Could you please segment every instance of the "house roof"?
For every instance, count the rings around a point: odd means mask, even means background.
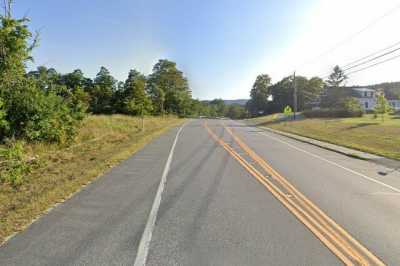
[[[356,88],[352,89],[360,92],[374,92],[377,90],[366,88]]]

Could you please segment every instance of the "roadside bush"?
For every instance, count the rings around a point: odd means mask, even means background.
[[[246,114],[246,111],[244,107],[237,104],[230,104],[227,109],[226,116],[232,119],[241,119],[245,118]]]
[[[4,107],[4,103],[2,99],[0,97],[0,138],[1,138],[5,135],[9,128],[9,124],[7,120],[6,119],[6,112]]]
[[[310,110],[303,111],[303,115],[308,118],[333,118],[356,117],[361,117],[364,113],[357,99],[356,99],[352,97],[347,97],[339,107],[333,108],[326,108],[322,109]]]
[[[353,97],[349,97],[345,99],[344,104],[344,109],[350,117],[361,117],[363,114],[364,113],[362,108],[359,102],[356,98]]]
[[[341,109],[335,108],[337,109],[327,109],[309,110],[303,111],[303,115],[308,118],[335,118],[354,117],[361,117],[363,114],[363,112],[359,112],[343,109],[345,108],[339,108]]]
[[[0,183],[8,183],[15,187],[19,185],[23,182],[24,177],[30,170],[29,166],[24,159],[24,146],[22,142],[17,142],[11,141],[6,144],[5,148],[0,148]]]
[[[29,79],[24,79],[12,90],[5,91],[5,100],[6,118],[9,124],[9,128],[7,132],[6,136],[12,136],[25,138],[28,140],[43,140],[53,142],[65,143],[72,139],[75,135],[77,126],[84,116],[85,108],[79,107],[79,103],[74,103],[73,100],[67,101],[51,92],[46,93],[36,87],[35,82]]]

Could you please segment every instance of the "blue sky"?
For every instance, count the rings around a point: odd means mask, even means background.
[[[275,82],[290,73],[299,63],[323,50],[346,36],[347,32],[343,31],[334,38],[320,38],[319,34],[328,31],[332,21],[324,20],[324,12],[330,13],[332,1],[305,0],[301,1],[270,1],[264,0],[242,1],[224,0],[216,1],[206,0],[193,1],[173,0],[169,1],[99,0],[88,1],[68,0],[17,0],[13,10],[16,15],[28,14],[32,21],[31,26],[32,30],[40,30],[40,46],[34,51],[35,65],[44,65],[55,68],[61,72],[69,72],[77,68],[82,69],[87,76],[94,77],[101,65],[108,68],[117,79],[124,80],[130,68],[135,68],[146,74],[150,73],[152,67],[159,58],[165,58],[175,61],[188,78],[195,97],[202,99],[223,98],[228,99],[247,98],[252,84],[258,73],[269,73]],[[392,1],[378,1],[381,11],[372,5],[368,6],[369,13],[364,10],[354,25],[347,30],[351,33],[393,5]],[[319,62],[320,66],[303,70],[305,74],[316,75],[328,70],[341,57],[333,56],[335,60]],[[352,59],[347,50],[340,51],[344,61]],[[386,42],[382,41],[364,51],[382,48]],[[365,81],[362,77],[352,81],[357,83],[379,81],[379,78]]]

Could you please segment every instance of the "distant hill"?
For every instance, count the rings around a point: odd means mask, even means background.
[[[237,104],[240,105],[245,106],[248,100],[249,99],[235,99],[233,100],[224,100],[224,103],[227,105]]]
[[[356,88],[361,87],[375,89],[384,89],[385,94],[387,98],[392,99],[400,99],[400,82],[384,82],[386,83],[374,84],[376,85],[358,86],[352,86],[348,88]]]

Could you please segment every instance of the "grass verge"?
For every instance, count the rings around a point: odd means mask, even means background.
[[[400,160],[400,117],[395,115],[387,116],[383,122],[380,118],[374,118],[373,115],[365,115],[361,118],[309,119],[305,119],[294,121],[279,122],[270,117],[258,118],[263,122],[256,124],[260,126],[266,126],[275,129],[327,142],[375,154],[394,159]]]
[[[99,116],[89,116],[84,122],[74,144],[68,147],[44,143],[28,144],[24,147],[28,158],[34,158],[35,162],[32,170],[24,179],[23,183],[17,187],[6,184],[0,184],[0,244],[4,241],[6,237],[24,228],[53,205],[64,200],[113,166],[130,156],[153,139],[172,127],[180,124],[184,121],[175,117],[145,117],[145,132],[141,131],[141,119],[122,115]]]

